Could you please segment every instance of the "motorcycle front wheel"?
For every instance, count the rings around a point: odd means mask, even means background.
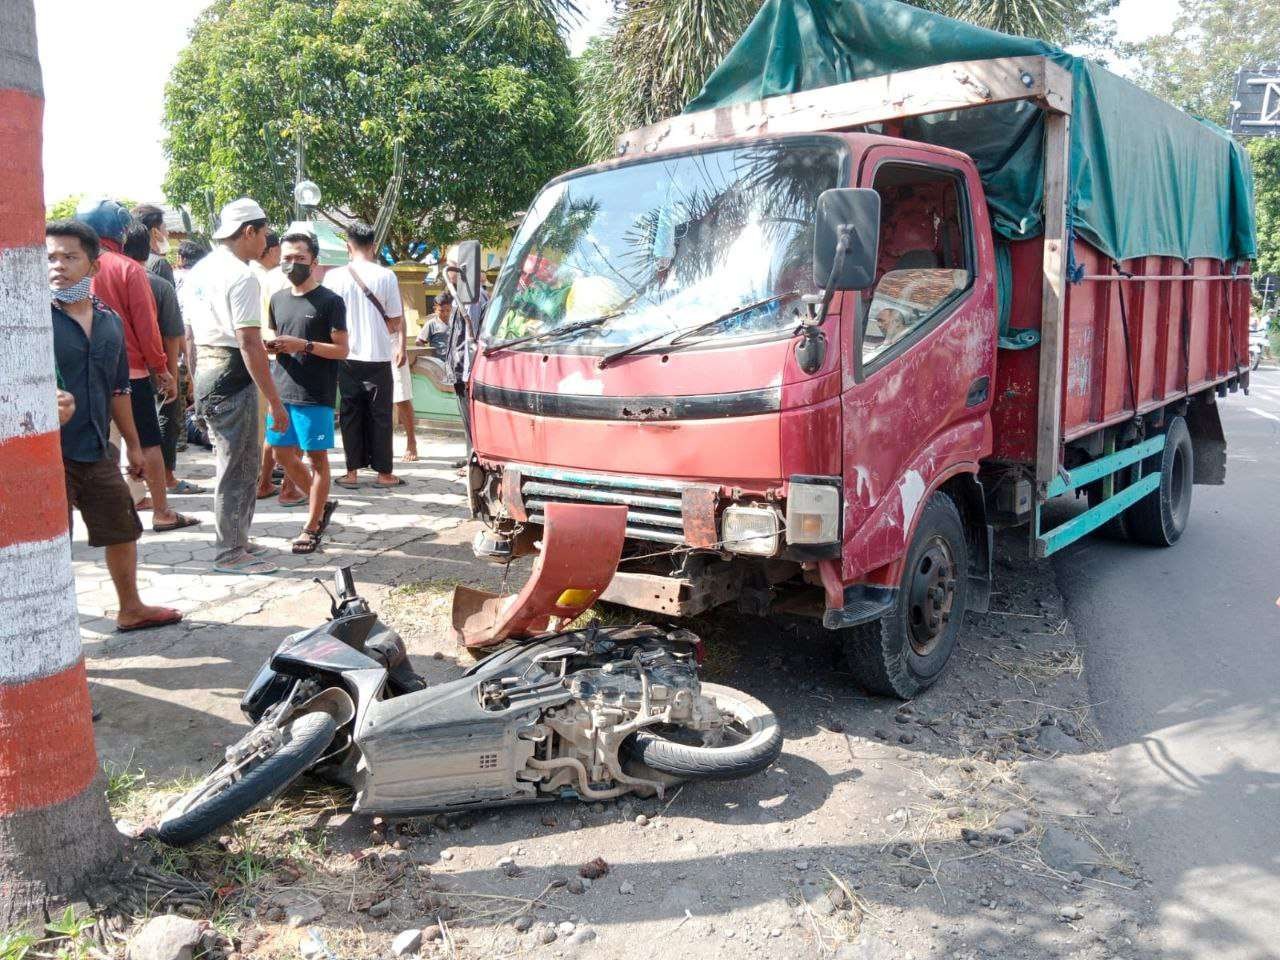
[[[718,708],[732,717],[718,743],[693,742],[701,737],[688,730],[659,728],[638,731],[627,741],[631,755],[653,769],[683,780],[714,780],[743,778],[765,769],[777,759],[783,747],[782,731],[772,711],[760,701],[732,688],[710,683],[701,683],[702,694],[714,700]]]
[[[301,715],[282,728],[280,744],[273,750],[253,757],[242,764],[234,765],[225,763],[180,798],[166,813],[157,829],[157,838],[170,845],[182,846],[195,842],[247,812],[260,803],[283,790],[322,757],[332,742],[337,729],[336,721],[328,713],[314,712]]]

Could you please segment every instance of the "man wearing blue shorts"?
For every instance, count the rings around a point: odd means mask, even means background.
[[[289,415],[289,426],[282,434],[267,427],[266,440],[275,450],[277,461],[300,490],[309,491],[309,519],[292,546],[294,553],[312,553],[317,549],[338,501],[328,500],[331,484],[328,451],[333,448],[338,362],[348,355],[346,312],[342,298],[319,284],[313,270],[320,250],[316,236],[311,233],[293,229],[281,238],[281,268],[291,287],[274,293],[269,302],[270,320],[277,334],[266,346],[276,357],[273,373],[275,384]],[[302,451],[307,453],[310,469],[301,460]]]

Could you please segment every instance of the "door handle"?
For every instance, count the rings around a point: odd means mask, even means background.
[[[987,375],[973,381],[969,389],[966,399],[966,407],[971,407],[979,405],[983,403],[987,400],[989,393],[990,379]]]

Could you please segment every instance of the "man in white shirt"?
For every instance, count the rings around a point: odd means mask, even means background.
[[[405,482],[393,474],[392,447],[394,382],[391,364],[401,364],[405,351],[403,307],[395,273],[377,263],[374,228],[363,222],[355,222],[346,230],[350,265],[326,273],[322,284],[341,296],[345,304],[349,349],[348,357],[339,364],[339,390],[341,394],[340,421],[347,473],[334,482],[351,490],[358,486],[357,470],[368,467],[377,472],[375,487],[395,487]]]
[[[288,428],[288,418],[272,376],[261,334],[261,293],[259,283],[248,263],[262,254],[267,236],[267,217],[257,202],[243,197],[224,206],[214,237],[215,249],[188,272],[181,295],[185,320],[191,327],[200,358],[195,385],[197,409],[206,422],[216,451],[215,524],[218,553],[213,570],[224,573],[261,574],[275,572],[276,565],[260,558],[265,549],[252,545],[248,535],[254,514],[256,485],[261,449],[258,420],[258,389],[266,396],[272,428],[280,432]]]

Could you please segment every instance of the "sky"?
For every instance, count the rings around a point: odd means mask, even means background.
[[[44,163],[46,203],[74,193],[106,195],[142,202],[160,200],[166,164],[161,147],[164,85],[195,19],[209,0],[34,0],[45,91]],[[1178,0],[1122,0],[1115,14],[1121,40],[1138,41],[1171,25]],[[570,49],[579,53],[590,37],[603,29],[612,5],[606,0],[578,0],[585,17],[569,34]]]

